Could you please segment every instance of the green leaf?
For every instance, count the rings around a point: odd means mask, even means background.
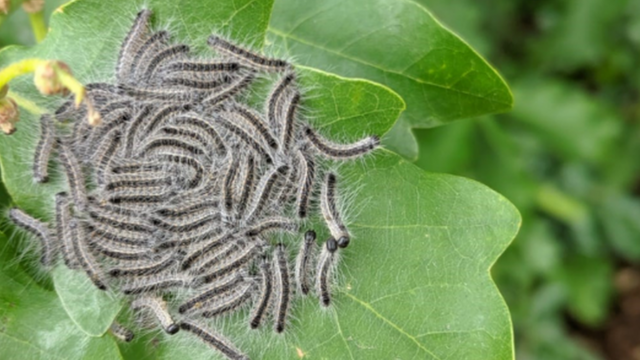
[[[56,291],[64,308],[69,316],[84,332],[90,336],[101,336],[106,332],[122,308],[122,304],[120,300],[115,298],[115,295],[99,290],[90,282],[85,274],[81,272],[71,270],[64,266],[60,265],[53,270],[53,279]]]
[[[335,306],[324,312],[315,297],[294,301],[291,328],[281,337],[268,327],[248,334],[245,312],[219,322],[220,330],[254,358],[297,358],[299,350],[313,358],[426,358],[511,359],[513,355],[511,325],[508,311],[487,271],[514,237],[520,222],[519,213],[504,198],[481,184],[458,177],[426,173],[387,150],[381,150],[375,155],[340,166],[340,182],[351,201],[350,224],[354,237],[353,244],[343,252],[338,285],[334,287]],[[30,56],[55,57],[69,63],[77,76],[84,81],[111,81],[118,44],[124,36],[136,9],[128,1],[78,0],[52,16],[52,33],[42,44],[30,50],[14,48],[0,52],[0,64]],[[386,134],[404,107],[402,99],[385,87],[363,80],[349,79],[300,66],[298,70],[305,89],[305,108],[311,123],[325,135],[337,141],[351,141],[368,134]],[[9,192],[19,206],[51,217],[52,195],[64,187],[61,175],[55,171],[48,186],[32,185],[30,164],[37,132],[37,117],[30,110],[50,111],[56,106],[35,92],[29,78],[12,83],[12,91],[19,96],[23,117],[16,135],[0,137],[0,162]],[[195,0],[180,3],[149,0],[147,5],[155,11],[154,19],[159,24],[172,19],[182,20],[174,29],[179,39],[191,44],[202,42],[213,28],[230,29],[237,39],[253,39],[259,44],[265,32],[270,4],[253,0],[218,7]],[[123,351],[131,357],[185,358],[220,357],[216,352],[182,331],[174,336],[158,335],[159,344],[144,336],[132,344],[122,344]],[[84,291],[73,281],[63,298]],[[54,275],[62,280],[66,276],[61,272]],[[62,284],[56,281],[56,289],[60,292]],[[229,12],[223,16],[220,7]]]
[[[67,315],[55,293],[38,287],[19,267],[2,253],[2,260],[0,270],[0,346],[3,358],[10,359],[89,359],[93,358],[108,359],[122,359],[117,346],[112,337],[91,337],[81,331]],[[4,235],[0,232],[0,244],[7,241]]]
[[[309,1],[279,0],[275,4],[269,28],[270,39],[274,44],[274,52],[281,52],[285,49],[287,54],[304,64],[340,74],[365,78],[385,84],[401,95],[407,103],[407,109],[398,126],[406,133],[413,127],[430,127],[444,124],[454,120],[505,111],[511,108],[513,100],[505,81],[484,60],[459,38],[441,25],[425,8],[410,0]],[[417,157],[417,147],[394,141],[387,144],[411,158]],[[407,139],[397,134],[394,139]]]
[[[301,66],[297,68],[301,71],[301,86],[310,88],[306,95],[309,100],[305,102],[305,106],[312,110],[311,122],[316,129],[339,138],[343,141],[348,142],[356,141],[364,136],[373,134],[381,136],[388,132],[393,125],[394,121],[405,108],[405,104],[399,96],[388,89],[368,80],[350,79],[327,73],[311,68]],[[349,99],[352,101],[342,101],[342,99]]]
[[[455,2],[451,2],[446,0],[416,0],[416,2],[426,7],[436,18],[440,20],[469,43],[475,49],[481,54],[485,56],[489,54],[489,49],[492,47],[489,40],[484,31],[484,22],[487,18],[485,12],[487,8],[484,4],[471,0],[459,0]],[[491,11],[495,11],[497,7],[503,4],[492,4]],[[503,15],[499,18],[505,18]]]

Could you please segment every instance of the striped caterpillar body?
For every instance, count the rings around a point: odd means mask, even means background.
[[[119,340],[127,343],[132,341],[134,337],[134,333],[130,330],[119,323],[115,321],[110,325],[109,332],[112,334]]]
[[[34,157],[33,168],[34,179],[40,183],[44,183],[48,181],[48,163],[55,143],[54,134],[54,126],[52,116],[48,114],[44,114],[40,119],[41,131],[41,135],[36,148]]]
[[[178,332],[180,328],[173,320],[171,316],[168,312],[167,306],[166,302],[162,299],[157,297],[141,297],[132,302],[131,307],[134,310],[139,310],[143,308],[149,309],[154,315],[165,331],[168,334],[172,335]]]
[[[258,301],[255,305],[251,316],[250,325],[251,329],[257,329],[260,325],[263,319],[268,313],[273,291],[273,276],[270,262],[265,257],[260,265],[261,285]]]
[[[184,321],[180,323],[180,328],[184,330],[192,333],[206,343],[221,353],[230,360],[248,360],[249,357],[241,353],[229,340],[198,323],[191,321]]]
[[[275,303],[274,316],[274,330],[278,333],[282,333],[285,329],[287,317],[291,299],[290,286],[289,268],[286,249],[284,244],[278,244],[275,249],[273,262],[274,262]]]
[[[19,208],[14,208],[9,211],[9,218],[17,225],[37,237],[41,241],[42,250],[41,263],[45,266],[51,266],[53,263],[55,254],[57,249],[47,224],[29,215]]]
[[[311,276],[311,270],[314,258],[316,246],[316,234],[314,230],[310,230],[305,233],[303,242],[302,243],[296,259],[295,270],[295,275],[298,291],[305,296],[309,293],[310,289],[309,280]]]
[[[316,275],[316,292],[320,299],[320,304],[325,307],[328,307],[331,303],[331,297],[330,282],[333,269],[336,262],[338,243],[334,238],[329,238],[325,243],[320,254],[317,266]]]

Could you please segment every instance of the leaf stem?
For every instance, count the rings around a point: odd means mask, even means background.
[[[30,58],[32,59],[25,59],[15,63],[11,64],[5,68],[0,70],[0,90],[14,78],[29,73],[35,72],[37,68],[44,66],[49,66],[54,70],[56,81],[75,95],[75,104],[77,108],[85,98],[85,88],[80,82],[71,75],[68,68],[62,63],[55,61]],[[90,110],[93,110],[92,106],[88,103]],[[62,64],[65,68],[61,67]]]
[[[46,37],[47,31],[46,25],[44,19],[44,13],[42,10],[37,12],[29,14],[29,18],[36,42],[40,42]]]
[[[21,75],[34,72],[38,66],[44,65],[50,61],[48,60],[36,59],[26,59],[10,65],[0,71],[0,90],[14,78]],[[80,105],[84,98],[85,92],[84,86],[67,71],[63,70],[55,61],[51,61],[51,65],[57,77],[61,84],[75,94],[75,100],[76,106]]]
[[[62,70],[56,63],[53,67],[60,82],[63,85],[73,93],[75,94],[75,104],[77,108],[80,105],[84,98],[85,93],[85,89],[83,85],[71,75],[66,71]]]
[[[37,66],[43,64],[46,60],[36,59],[25,59],[18,62],[11,64],[0,71],[0,89],[4,87],[7,84],[14,78],[21,75],[34,72]]]

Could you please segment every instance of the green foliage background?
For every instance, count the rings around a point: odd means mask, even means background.
[[[637,193],[640,141],[638,89],[640,82],[640,2],[635,0],[610,1],[598,0],[527,1],[521,0],[456,1],[420,0],[433,12],[501,70],[514,91],[515,109],[507,114],[460,122],[444,127],[416,132],[420,148],[417,164],[427,170],[461,174],[488,184],[514,202],[523,215],[523,227],[516,240],[498,262],[493,272],[510,308],[515,328],[516,352],[521,359],[588,359],[608,356],[585,346],[572,333],[566,319],[603,336],[616,296],[613,275],[619,266],[637,263],[640,258],[640,204]]]
[[[620,263],[636,263],[640,258],[640,205],[636,193],[640,146],[638,87],[640,80],[640,0],[546,0],[533,2],[524,0],[449,1],[441,0],[418,0],[454,32],[458,34],[502,73],[513,90],[516,105],[511,113],[454,122],[440,127],[414,130],[417,146],[413,144],[408,128],[439,125],[474,113],[432,119],[427,123],[415,123],[411,113],[404,114],[388,145],[428,171],[455,174],[478,180],[504,195],[517,206],[523,217],[523,226],[516,240],[494,266],[493,275],[507,301],[514,322],[516,354],[518,359],[589,359],[603,356],[588,349],[572,335],[566,319],[596,330],[604,326],[614,298],[613,275]],[[26,16],[15,13],[0,29],[0,44],[32,44]],[[268,40],[295,53],[296,49],[282,37],[285,29],[271,28]],[[339,73],[348,70],[349,64],[335,58],[336,66],[327,71]],[[357,75],[381,80],[385,74],[363,73]],[[65,1],[47,0],[47,9],[51,10]],[[0,201],[8,199],[0,190]]]

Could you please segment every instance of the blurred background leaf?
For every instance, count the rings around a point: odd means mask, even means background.
[[[619,309],[640,304],[640,296],[625,295],[614,279],[624,272],[636,271],[640,253],[640,202],[638,198],[639,109],[638,98],[640,27],[640,1],[564,0],[528,2],[521,0],[458,1],[420,0],[441,20],[464,38],[501,71],[512,86],[516,105],[511,113],[462,122],[435,129],[416,131],[420,152],[417,164],[430,171],[453,173],[474,178],[492,187],[515,203],[523,215],[523,228],[516,240],[496,265],[493,272],[512,312],[518,359],[631,359],[640,347],[640,337],[629,337],[628,325],[634,318]]]

